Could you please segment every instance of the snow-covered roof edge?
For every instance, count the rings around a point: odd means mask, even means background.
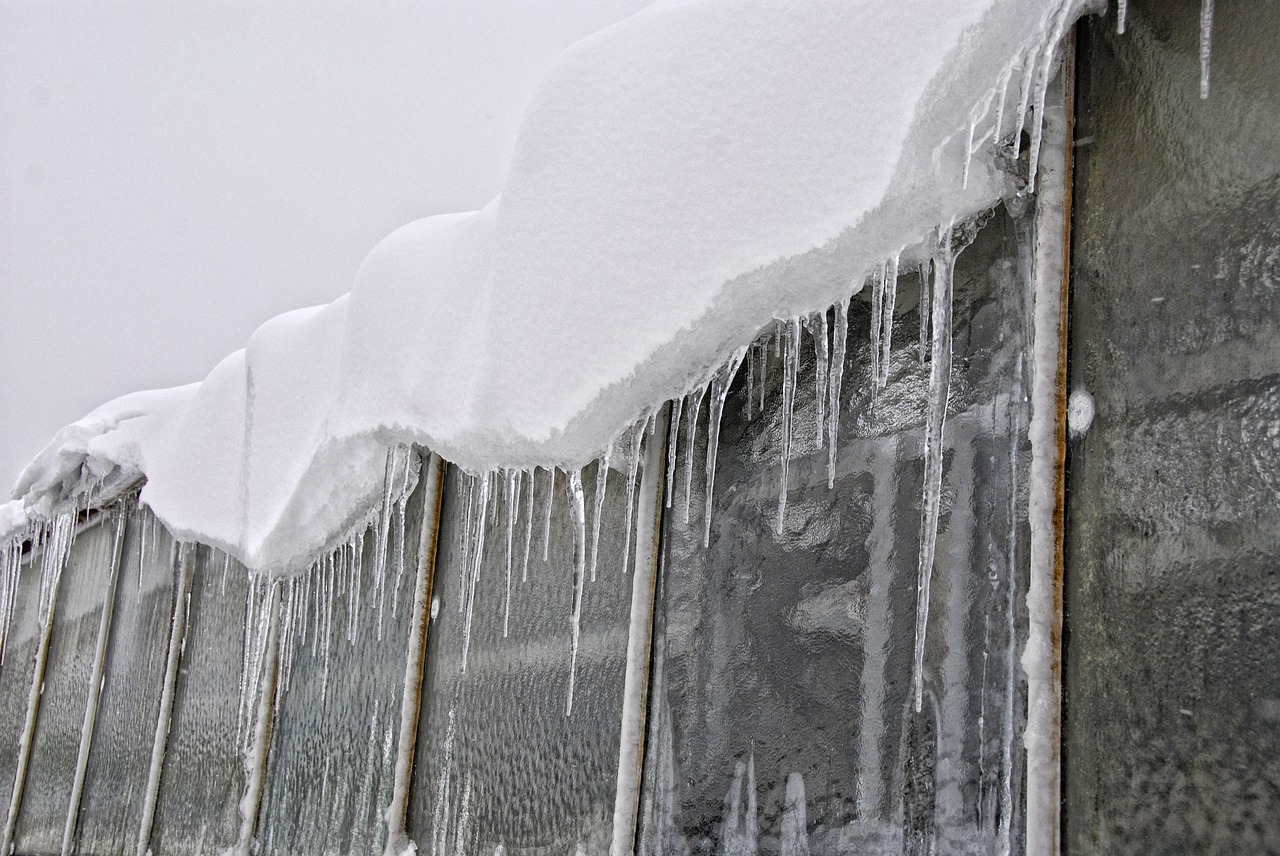
[[[480,212],[428,218],[393,232],[365,260],[352,292],[330,305],[288,313],[268,322],[199,384],[119,398],[60,431],[18,480],[14,502],[0,507],[0,528],[11,536],[64,505],[147,478],[141,497],[178,538],[206,542],[263,571],[303,568],[380,502],[388,446],[418,441],[468,469],[585,464],[648,409],[706,380],[720,362],[775,320],[818,311],[856,292],[873,266],[925,243],[937,227],[989,207],[1018,187],[996,163],[1001,144],[1022,127],[1049,72],[1053,49],[1074,19],[1095,4],[1086,0],[907,0],[894,4],[847,0],[694,0],[659,4],[570,48],[552,69],[526,114],[503,195]]]

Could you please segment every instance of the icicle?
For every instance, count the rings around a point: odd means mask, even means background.
[[[746,348],[740,348],[716,372],[712,378],[710,388],[711,395],[708,404],[708,437],[706,461],[706,479],[704,525],[704,549],[709,546],[714,491],[715,473],[718,451],[718,443],[724,406],[733,380],[746,354]]]
[[[543,559],[545,563],[548,559],[555,483],[556,469],[552,467],[548,469],[548,479],[543,538]]]
[[[398,448],[402,451],[404,458],[403,482],[398,489],[398,499],[396,507],[396,542],[397,556],[395,585],[392,595],[392,617],[398,617],[399,593],[402,587],[405,567],[405,539],[406,509],[416,475],[418,462],[410,447],[402,445]],[[381,642],[383,635],[383,628],[380,622],[378,638]]]
[[[1017,113],[1017,120],[1013,127],[1012,152],[1013,157],[1017,158],[1021,151],[1021,137],[1026,121],[1029,103],[1038,65],[1039,56],[1042,51],[1051,52],[1052,48],[1047,45],[1028,48],[1024,61],[1024,65],[1020,82],[1020,94]]]
[[[792,427],[800,334],[798,318],[793,318],[786,329],[785,338],[783,404],[783,421],[781,461],[781,481],[779,495],[777,522],[777,532],[782,533],[784,526],[789,477],[789,467],[792,443]]]
[[[882,349],[878,365],[879,373],[876,379],[876,387],[882,390],[887,386],[890,364],[893,324],[896,302],[896,295],[899,266],[899,258],[896,253],[888,260],[885,270],[885,286],[882,309]]]
[[[1064,33],[1068,15],[1072,7],[1072,3],[1064,2],[1059,9],[1052,33],[1043,50],[1041,67],[1037,76],[1034,115],[1029,153],[1028,193],[1034,192],[1044,126],[1044,112],[1053,60],[1057,46]],[[1211,4],[1212,0],[1204,0],[1205,3]]]
[[[514,559],[514,536],[520,490],[519,470],[509,468],[507,472],[506,485],[507,522],[506,539],[507,543],[506,568],[506,587],[503,622],[503,638],[509,638],[509,624],[512,574]]]
[[[384,471],[384,486],[380,513],[376,520],[376,541],[375,558],[373,571],[377,602],[376,609],[380,626],[383,621],[385,594],[385,577],[390,521],[392,510],[392,497],[397,447],[393,446],[388,449]]]
[[[992,132],[994,146],[1000,146],[1003,127],[1003,121],[1006,103],[1008,96],[1008,89],[1014,66],[1010,64],[1004,68],[1000,76],[997,86],[1000,92],[995,114],[993,131]]]
[[[828,322],[826,310],[814,314],[811,320],[810,327],[813,336],[815,356],[816,443],[818,447],[822,447],[826,422],[826,406],[830,365]]]
[[[707,390],[707,386],[699,386],[689,396],[689,405],[685,410],[686,424],[685,485],[683,515],[683,523],[687,526],[689,522],[694,457],[697,423],[702,401]]]
[[[465,612],[463,645],[460,672],[465,673],[468,659],[477,583],[482,567],[488,508],[491,495],[491,481],[490,474],[486,474],[480,478],[477,500],[477,510],[471,560],[465,597]]]
[[[574,599],[572,617],[571,659],[565,717],[571,716],[573,706],[582,604],[585,585],[585,503],[580,470],[571,470],[568,485],[570,504],[570,511],[574,526]]]
[[[1214,0],[1202,0],[1200,23],[1199,56],[1201,69],[1200,92],[1200,99],[1208,99],[1210,90],[1210,70],[1214,8]]]
[[[443,761],[432,818],[432,854],[441,854],[447,842],[447,823],[448,799],[453,769],[453,756],[456,733],[456,708],[451,706],[449,711],[443,753]]]
[[[828,487],[833,489],[836,471],[841,410],[841,391],[847,340],[847,328],[848,300],[840,300],[834,306],[834,321],[831,363],[828,382],[828,402],[827,406],[828,422],[827,438],[828,442]]]
[[[526,474],[528,478],[528,487],[526,492],[528,497],[525,521],[525,543],[523,555],[522,576],[522,582],[527,582],[530,553],[532,544],[536,477],[536,469],[532,469],[521,474],[522,482]]]
[[[612,441],[606,447],[601,457],[597,463],[597,475],[594,499],[590,578],[592,582],[596,582],[597,574],[599,539],[604,505],[607,489],[607,483],[610,459],[612,455]]]
[[[673,500],[679,427],[683,403],[683,397],[672,399],[667,452],[666,485],[666,507],[670,510],[673,506]]]
[[[752,410],[754,397],[755,381],[755,364],[754,349],[748,354],[747,365],[748,370],[747,383],[747,389],[745,415],[748,421],[752,419]]]
[[[461,559],[458,572],[459,593],[458,606],[459,614],[464,613],[467,572],[470,567],[471,534],[474,523],[474,509],[477,478],[462,471],[461,476],[466,485],[466,498],[463,525],[458,534]]]
[[[759,348],[761,363],[759,373],[759,399],[758,412],[763,414],[767,383],[768,356],[769,348],[768,336],[766,336],[764,341]]]
[[[471,771],[468,769],[464,784],[463,792],[455,836],[455,856],[463,856],[467,851],[466,844],[471,815],[470,805],[472,792],[472,780]]]
[[[787,777],[783,814],[781,824],[780,856],[809,856],[810,850],[807,835],[807,801],[805,784],[801,773],[793,772]]]
[[[941,503],[943,440],[952,358],[951,317],[954,255],[951,248],[951,228],[940,229],[934,260],[935,269],[932,353],[924,452],[924,480],[922,495],[913,681],[915,711],[919,712],[922,706],[925,639],[929,614],[930,587],[934,564],[938,521]]]
[[[922,368],[926,365],[929,347],[930,317],[930,262],[926,260],[919,266],[918,271],[921,282],[920,299],[918,310],[919,318],[919,363]]]
[[[624,553],[622,565],[624,575],[630,570],[630,557],[631,535],[635,497],[643,437],[646,425],[642,423],[636,426],[633,433],[628,451],[627,479],[625,492],[626,502],[624,525]]]
[[[1118,0],[1117,5],[1117,26],[1116,33],[1122,36],[1125,32],[1126,28],[1127,9],[1128,5],[1127,0]]]
[[[885,270],[883,265],[877,265],[872,276],[872,309],[870,327],[871,351],[871,368],[870,372],[871,388],[873,398],[879,387],[882,331],[885,276]]]

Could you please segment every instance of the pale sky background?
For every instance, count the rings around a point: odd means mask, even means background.
[[[481,207],[500,190],[524,105],[550,62],[568,45],[635,12],[650,0],[151,0],[0,2],[0,498],[56,430],[119,394],[198,381],[225,355],[243,346],[256,326],[280,312],[331,300],[349,290],[358,265],[380,238],[404,223],[426,215]]]

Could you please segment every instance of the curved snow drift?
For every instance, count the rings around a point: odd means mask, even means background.
[[[854,294],[875,265],[924,241],[940,226],[989,207],[1017,188],[994,164],[995,144],[1019,131],[1049,70],[1056,43],[1087,0],[907,0],[889,5],[873,0],[690,0],[658,4],[568,49],[543,83],[526,113],[503,194],[481,211],[417,220],[386,237],[365,260],[351,292],[328,306],[291,312],[269,321],[198,384],[119,398],[62,431],[24,472],[0,520],[10,533],[68,501],[86,503],[146,476],[142,498],[178,538],[206,542],[265,572],[300,568],[364,523],[381,493],[385,449],[393,441],[420,441],[466,469],[584,464],[647,409],[704,381],[727,354],[749,342],[771,321],[814,311]]]

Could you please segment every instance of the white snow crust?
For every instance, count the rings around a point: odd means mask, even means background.
[[[381,496],[386,448],[394,441],[420,442],[470,471],[537,465],[582,466],[644,411],[705,381],[718,364],[774,320],[819,310],[856,292],[876,263],[925,241],[937,226],[990,207],[1014,188],[995,164],[991,136],[970,143],[971,127],[990,130],[998,101],[1004,104],[1006,131],[1016,127],[1018,73],[1059,25],[1080,13],[1086,0],[688,0],[659,3],[571,47],[555,64],[528,107],[502,195],[480,211],[427,218],[408,224],[384,239],[364,261],[350,294],[327,306],[291,312],[271,320],[198,384],[119,398],[64,429],[23,473],[0,522],[10,532],[89,491],[104,498],[145,476],[141,498],[178,538],[213,544],[263,572],[296,571],[364,523]]]

